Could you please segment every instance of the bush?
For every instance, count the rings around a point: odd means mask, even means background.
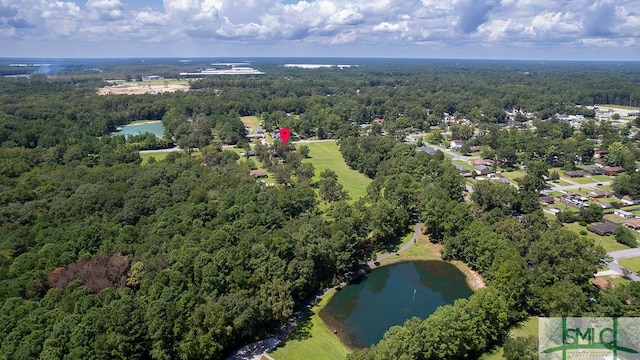
[[[618,226],[615,230],[613,234],[617,242],[630,247],[637,247],[637,242],[633,231],[623,226]]]
[[[585,221],[583,220],[579,222],[579,225],[584,227],[588,226],[588,223]]]
[[[562,223],[571,223],[577,220],[577,218],[573,213],[569,212],[562,211],[557,214],[557,220],[561,222]]]
[[[586,230],[581,230],[580,233],[580,235],[586,236],[588,234]]]

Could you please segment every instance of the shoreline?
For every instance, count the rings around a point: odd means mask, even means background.
[[[426,235],[422,234],[421,225],[417,232],[417,236],[405,242],[400,250],[395,253],[387,253],[382,257],[383,254],[377,254],[377,258],[382,258],[378,261],[374,261],[362,264],[371,271],[381,267],[402,262],[417,261],[440,261],[454,265],[460,271],[464,274],[466,283],[473,292],[488,286],[480,274],[470,268],[464,263],[460,261],[443,261],[440,252],[442,245],[431,243]],[[320,323],[324,327],[324,331],[334,333],[341,345],[350,352],[358,349],[348,338],[346,332],[341,329],[340,324],[331,321],[327,321],[325,316],[320,315],[333,296],[339,289],[349,284],[341,284],[325,289],[316,299],[317,303],[310,308],[315,314],[311,315],[317,317]],[[265,352],[271,354],[275,349]],[[335,330],[339,331],[336,333],[332,332]]]

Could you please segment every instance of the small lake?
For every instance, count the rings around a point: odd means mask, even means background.
[[[408,319],[414,316],[425,319],[440,306],[453,303],[456,299],[469,297],[473,293],[466,282],[464,274],[451,264],[440,261],[414,261],[385,266],[374,270],[359,282],[349,285],[338,291],[319,315],[331,329],[335,329],[343,342],[352,347],[368,347],[380,341],[387,330],[393,325],[401,325]]]
[[[156,137],[161,138],[163,137],[165,129],[161,121],[149,121],[147,122],[130,124],[125,126],[120,130],[114,133],[114,135],[125,135],[125,137],[133,136],[138,135],[145,133],[153,133]]]

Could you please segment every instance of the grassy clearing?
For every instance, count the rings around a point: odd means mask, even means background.
[[[599,104],[598,106],[602,108],[624,109],[627,110],[640,110],[640,108],[628,106],[619,105],[603,104]]]
[[[332,169],[338,176],[338,180],[349,194],[352,200],[355,200],[366,195],[366,188],[371,180],[364,175],[348,167],[343,158],[336,143],[332,142],[323,142],[301,143],[296,144],[296,146],[307,145],[309,148],[309,159],[304,159],[303,162],[309,162],[313,164],[316,174],[313,181],[319,181],[321,172],[325,169]]]
[[[616,285],[627,285],[631,283],[632,281],[633,280],[626,279],[621,276],[604,276],[602,277],[606,279],[609,281],[613,284]]]
[[[170,152],[155,152],[151,153],[141,153],[139,154],[142,160],[141,165],[146,165],[149,161],[149,159],[153,157],[156,161],[161,161],[166,158],[169,153]]]
[[[581,227],[577,222],[569,224],[564,224],[564,228],[571,230],[579,234],[581,230],[587,231],[587,237],[595,242],[595,244],[603,247],[608,252],[627,249],[630,248],[626,246],[617,242],[613,236],[600,236],[586,230],[586,227]]]
[[[259,120],[256,116],[244,116],[239,119],[244,123],[242,124],[244,124],[252,129],[257,128],[255,127],[260,127]]]
[[[625,267],[637,273],[640,272],[640,257],[636,258],[623,259],[618,261],[620,265]]]
[[[328,303],[336,290],[331,290],[322,300],[307,313],[290,333],[282,344],[274,351],[270,355],[277,360],[296,360],[300,359],[319,360],[336,360],[345,359],[350,350],[340,342],[339,338],[329,329],[325,325],[318,315],[319,311]]]
[[[501,174],[513,181],[516,179],[523,177],[526,175],[526,172],[522,170],[515,170],[517,171],[503,172]]]

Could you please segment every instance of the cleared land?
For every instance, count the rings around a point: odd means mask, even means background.
[[[243,122],[243,124],[251,129],[253,129],[257,127],[260,127],[259,120],[256,116],[244,116],[239,119]]]
[[[314,182],[320,180],[320,173],[325,169],[331,169],[337,174],[339,183],[343,185],[344,189],[348,192],[352,200],[355,200],[366,195],[366,188],[372,180],[368,178],[364,175],[350,168],[345,162],[340,152],[337,144],[333,141],[324,141],[320,142],[296,143],[297,147],[304,145],[309,147],[309,158],[302,161],[312,163],[315,168]]]
[[[97,92],[100,95],[108,95],[112,94],[116,95],[121,94],[133,95],[140,94],[156,94],[168,92],[183,91],[187,91],[190,89],[188,81],[175,79],[163,79],[159,80],[155,80],[138,82],[127,82],[120,84],[106,87],[98,89]]]

